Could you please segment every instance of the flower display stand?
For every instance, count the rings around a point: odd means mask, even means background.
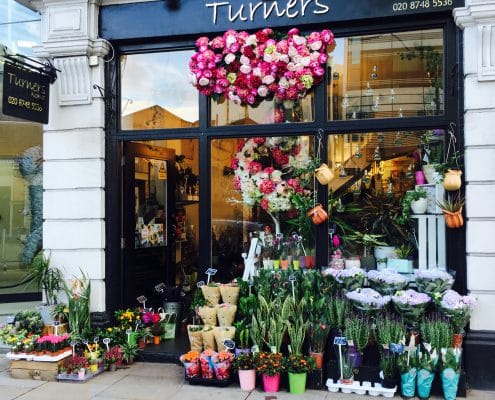
[[[186,375],[185,380],[189,382],[190,385],[214,386],[217,387],[226,387],[230,385],[232,381],[231,377],[230,379],[219,380],[215,378],[211,378],[193,377],[187,377]]]
[[[371,396],[377,396],[381,395],[385,397],[392,398],[397,390],[397,386],[391,389],[383,388],[380,383],[377,382],[373,384],[368,381],[359,382],[361,381],[356,381],[352,384],[345,384],[337,382],[332,379],[328,379],[326,383],[329,392],[333,392],[335,393],[341,391],[348,394],[353,393],[361,395],[367,394]]]
[[[35,355],[23,353],[12,353],[10,352],[6,354],[6,357],[12,360],[12,361],[21,360],[40,362],[56,362],[64,359],[72,354],[72,350],[68,350],[56,356],[46,355],[37,356]]]
[[[56,357],[50,357],[50,360],[36,361],[29,361],[26,359],[12,359],[11,364],[11,375],[13,378],[24,379],[32,379],[46,381],[56,381],[59,365],[63,364],[64,360],[72,354],[69,352]]]
[[[73,374],[61,373],[57,374],[57,380],[60,381],[69,382],[82,383],[87,381],[101,374],[104,370],[104,366],[102,363],[98,366],[98,370],[95,372],[90,372],[88,369],[85,373],[83,377],[81,377],[77,374]]]

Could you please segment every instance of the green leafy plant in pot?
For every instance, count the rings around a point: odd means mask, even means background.
[[[63,274],[58,268],[50,266],[51,262],[49,257],[45,257],[41,251],[34,259],[30,267],[30,270],[27,279],[34,282],[42,293],[44,304],[40,305],[39,307],[42,318],[45,325],[51,325],[54,323],[53,310],[58,301],[57,294],[62,289],[63,279]]]
[[[387,388],[394,388],[397,384],[397,364],[396,357],[394,353],[382,353],[380,361],[380,366],[381,370],[380,372],[380,376],[382,380],[382,387]]]

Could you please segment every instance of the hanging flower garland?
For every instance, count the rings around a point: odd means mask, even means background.
[[[297,213],[296,206],[292,201],[292,193],[300,194],[311,191],[304,188],[300,178],[294,172],[308,161],[307,151],[303,151],[299,138],[289,137],[257,137],[239,142],[236,155],[231,162],[231,167],[234,171],[234,189],[242,194],[242,202],[250,207],[258,205],[270,215],[276,224],[276,231],[279,231],[279,212]]]
[[[325,69],[328,58],[327,47],[334,45],[334,36],[330,29],[312,33],[307,36],[299,35],[299,31],[296,27],[289,31],[286,37],[277,41],[275,32],[269,27],[252,34],[230,30],[210,41],[208,37],[200,37],[196,42],[197,51],[192,57],[189,64],[192,84],[203,94],[217,99],[223,95],[228,99],[238,104],[258,105],[262,100],[274,97],[279,101],[294,101],[305,96],[306,92],[322,82],[325,74]]]

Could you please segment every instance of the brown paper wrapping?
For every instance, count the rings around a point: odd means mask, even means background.
[[[232,304],[224,303],[216,306],[216,311],[218,319],[219,326],[224,327],[232,326],[234,322],[237,309],[237,306]]]
[[[202,332],[203,340],[204,350],[209,350],[216,351],[217,348],[214,333],[214,327],[212,326],[205,326]]]
[[[221,295],[220,294],[220,288],[217,286],[211,286],[205,285],[201,287],[203,295],[205,299],[210,306],[215,306],[219,304]]]
[[[223,341],[226,339],[234,340],[235,336],[235,327],[231,326],[227,327],[215,327],[214,330],[215,341],[216,341],[218,351],[222,351],[225,350],[225,345],[224,347]]]
[[[203,348],[203,334],[202,330],[195,331],[191,331],[191,328],[195,328],[200,327],[202,328],[202,326],[194,325],[188,325],[187,327],[188,335],[190,343],[191,350],[194,351],[202,352]]]
[[[217,312],[215,307],[203,306],[198,308],[198,314],[202,320],[204,325],[217,326]]]
[[[240,287],[238,286],[227,285],[223,285],[221,286],[220,287],[220,291],[223,303],[228,303],[233,305],[237,305],[238,303],[239,296],[240,292]]]

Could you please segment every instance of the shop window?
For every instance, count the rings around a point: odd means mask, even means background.
[[[211,262],[221,275],[220,280],[232,278],[241,275],[243,262],[241,254],[249,251],[251,239],[257,237],[263,245],[262,256],[265,260],[289,258],[297,260],[304,255],[314,255],[314,226],[310,224],[301,224],[300,220],[309,221],[296,210],[296,203],[311,207],[314,203],[313,179],[306,176],[304,171],[312,167],[310,162],[313,151],[313,139],[307,136],[267,137],[224,139],[214,139],[211,143],[211,201],[212,235]]]
[[[329,136],[328,153],[328,164],[334,177],[329,184],[329,207],[330,249],[329,260],[335,264],[343,264],[343,258],[350,259],[365,267],[384,267],[393,258],[412,260],[410,266],[430,267],[434,265],[445,269],[445,231],[443,218],[435,202],[443,200],[443,188],[440,175],[434,168],[443,161],[445,146],[444,130],[439,129],[424,131],[373,132],[369,133],[338,134]],[[406,192],[423,189],[427,198],[427,214],[411,216],[410,205],[404,204]],[[432,236],[439,242],[434,245],[436,250],[426,255],[426,241]],[[372,259],[372,248],[393,247],[383,256],[377,255]],[[435,230],[436,235],[429,235],[427,228]],[[425,260],[434,253],[435,259]],[[428,243],[431,250],[433,243]]]
[[[198,127],[199,112],[198,99],[198,91],[189,83],[188,68],[189,59],[194,52],[190,51],[173,51],[156,53],[125,55],[121,56],[121,129],[128,130],[174,129]]]
[[[337,45],[330,55],[327,76],[328,120],[341,120],[408,117],[440,115],[444,114],[443,61],[443,29],[430,29],[425,30],[357,36],[337,40]]]

